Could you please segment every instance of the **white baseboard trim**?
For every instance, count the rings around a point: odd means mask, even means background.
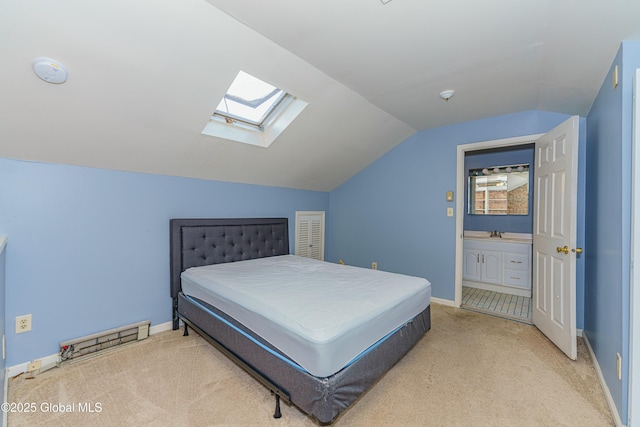
[[[170,330],[172,330],[173,325],[172,321],[170,321],[164,323],[152,326],[149,329],[149,334],[152,335]]]
[[[526,289],[503,285],[499,285],[481,282],[463,280],[462,285],[464,287],[468,287],[500,293],[516,295],[516,296],[531,297],[532,292],[530,288]]]
[[[453,300],[448,300],[439,298],[431,297],[431,302],[434,303],[441,305],[449,306],[452,307],[457,308],[457,306]]]
[[[11,366],[6,368],[5,377],[5,383],[8,384],[8,379],[28,371],[28,365],[32,362],[30,361]],[[164,331],[172,330],[172,321],[163,323],[149,327],[149,335],[153,335]],[[42,368],[55,364],[59,362],[59,353],[54,354],[34,359],[35,360],[41,360]],[[5,387],[5,400],[6,398],[6,389]]]
[[[583,330],[582,336],[589,353],[594,365],[601,387],[603,391],[612,416],[614,423],[616,427],[625,427],[620,417],[614,401],[612,397],[609,389],[606,383],[597,359],[588,339],[587,335]]]
[[[3,393],[4,398],[2,403],[7,403],[8,401],[8,376],[7,371],[5,368],[4,385],[3,383],[4,391],[4,395]],[[7,426],[7,414],[9,411],[4,410],[2,416],[2,426],[5,427]]]
[[[30,361],[11,366],[6,368],[6,377],[11,378],[16,376],[28,371],[28,365],[32,362]],[[55,364],[59,362],[59,354],[55,353],[44,357],[33,359],[36,360],[41,360],[41,367],[46,367],[50,365]]]

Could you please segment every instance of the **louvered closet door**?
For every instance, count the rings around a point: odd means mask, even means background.
[[[324,260],[324,212],[296,212],[296,255],[320,260]]]

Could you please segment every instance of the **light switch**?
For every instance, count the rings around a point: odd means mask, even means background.
[[[451,208],[447,208],[447,215],[448,217],[452,217],[454,214],[454,209],[450,207]]]
[[[448,191],[446,194],[446,201],[448,202],[452,202],[454,199],[454,195],[453,191]]]

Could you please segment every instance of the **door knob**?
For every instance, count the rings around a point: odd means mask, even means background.
[[[558,253],[562,253],[567,254],[569,253],[569,247],[565,245],[564,247],[557,247],[556,249]],[[575,249],[571,249],[571,253],[572,252],[579,254],[583,253],[583,249],[581,248],[577,248]]]

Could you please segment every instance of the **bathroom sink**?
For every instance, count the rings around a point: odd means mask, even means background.
[[[491,231],[479,231],[465,230],[463,234],[464,238],[480,239],[485,240],[491,240],[509,242],[528,243],[532,243],[532,235],[527,233],[521,233],[503,232],[496,236],[495,237]]]

